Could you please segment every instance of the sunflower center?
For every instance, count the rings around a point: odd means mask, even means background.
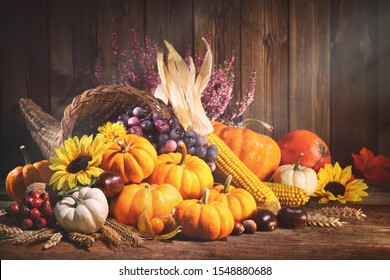
[[[93,158],[89,156],[81,156],[79,157],[78,157],[69,163],[69,164],[66,170],[67,172],[75,174],[82,170],[84,170],[85,171],[88,166],[88,162]]]
[[[337,182],[329,182],[324,188],[324,190],[331,192],[336,198],[338,195],[342,195],[341,196],[345,194],[345,188],[341,183]]]

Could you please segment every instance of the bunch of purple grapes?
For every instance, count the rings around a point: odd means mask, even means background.
[[[179,141],[183,141],[187,148],[187,153],[193,155],[197,156],[205,161],[213,172],[215,169],[215,161],[218,155],[218,149],[214,144],[210,144],[208,139],[206,136],[198,135],[192,130],[184,130],[176,116],[172,115],[168,121],[164,120],[163,115],[160,111],[154,111],[151,113],[146,112],[142,107],[135,107],[134,109],[119,116],[117,122],[121,123],[127,128],[127,133],[142,136],[150,141],[152,145],[156,148],[158,154],[180,151]]]

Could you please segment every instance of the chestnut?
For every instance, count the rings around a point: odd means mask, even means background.
[[[257,229],[257,225],[256,224],[253,220],[249,219],[248,220],[244,220],[242,223],[244,227],[244,232],[249,234],[253,234],[255,233]]]
[[[117,174],[113,172],[109,171],[105,171],[99,175],[92,187],[98,188],[102,190],[106,197],[109,198],[114,196],[120,193],[123,189],[125,185],[123,179]]]
[[[277,215],[278,225],[281,227],[290,228],[294,228],[296,227],[305,225],[307,223],[308,219],[306,211],[300,207],[294,206],[284,206],[279,210]]]
[[[244,231],[245,229],[242,223],[238,221],[235,221],[233,230],[231,234],[231,235],[235,235],[237,236],[241,235]]]
[[[277,217],[274,213],[268,210],[263,209],[261,210],[257,210],[253,216],[252,218],[255,222],[257,226],[257,230],[260,231],[274,231],[278,224]]]

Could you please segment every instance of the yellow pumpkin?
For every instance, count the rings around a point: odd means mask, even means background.
[[[219,184],[210,190],[209,202],[214,201],[218,201],[228,206],[233,215],[235,221],[243,221],[251,216],[255,213],[256,209],[256,202],[253,196],[247,191],[241,188],[236,188],[230,185],[232,179],[232,175],[229,175],[224,185]]]
[[[264,180],[272,175],[274,171],[278,168],[281,158],[281,154],[280,149],[276,141],[275,141],[269,136],[254,132],[253,130],[245,128],[230,127],[218,122],[213,122],[214,133],[220,137],[227,145],[252,172],[257,175],[260,180]],[[248,120],[247,123],[251,123]]]
[[[181,153],[176,152],[174,153],[162,154],[158,156],[156,167],[148,180],[152,184],[161,184],[166,183],[171,184],[176,187],[184,199],[198,199],[202,196],[204,188],[213,188],[214,179],[209,166],[203,160],[198,157],[187,154],[187,150],[185,144],[179,141],[179,146],[183,147]]]
[[[210,241],[224,238],[230,235],[234,227],[234,219],[232,214],[228,207],[223,203],[217,201],[209,202],[208,198],[210,190],[206,188],[203,193],[202,199],[200,200],[192,199],[181,202],[176,209],[173,217],[182,228],[182,233],[186,236],[190,238]]]
[[[24,158],[25,162],[25,166],[19,166],[15,168],[9,172],[6,178],[6,190],[11,199],[19,202],[23,199],[25,195],[26,189],[30,184],[38,182],[48,183],[51,177],[54,172],[48,167],[51,163],[47,160],[43,160],[32,164],[31,163],[26,151],[25,146],[21,146],[20,149]]]
[[[121,223],[134,226],[137,226],[139,217],[145,210],[150,218],[150,219],[157,218],[162,218],[172,213],[175,207],[183,200],[180,194],[176,188],[169,184],[155,185],[157,184],[140,183],[142,184],[133,184],[125,186],[118,196],[114,197],[110,202],[110,214]]]
[[[111,146],[103,155],[100,167],[104,170],[113,172],[121,176],[125,184],[132,183],[139,183],[150,175],[154,169],[157,159],[157,152],[150,142],[146,139],[140,136],[133,134],[127,134],[126,136],[118,137],[116,138]]]

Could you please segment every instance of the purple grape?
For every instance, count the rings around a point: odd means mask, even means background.
[[[138,126],[140,125],[140,119],[137,117],[131,117],[130,119],[129,117],[128,123],[127,123],[129,127]]]
[[[127,121],[126,123],[122,120],[117,120],[117,123],[119,123],[125,126],[126,128],[127,124]]]
[[[177,117],[175,116],[171,116],[169,120],[169,124],[172,130],[174,128],[180,127],[180,123]]]
[[[190,131],[186,131],[185,134],[184,138],[183,140],[185,144],[188,147],[186,148],[192,147],[195,143],[196,139],[195,141],[196,136],[195,132],[191,130]]]
[[[167,152],[174,152],[176,150],[177,146],[177,142],[173,140],[169,140],[165,143],[164,147]]]
[[[213,144],[211,145],[207,148],[207,152],[205,157],[205,161],[210,162],[212,162],[216,160],[218,155],[218,148],[214,145]]]
[[[157,130],[159,134],[164,134],[168,133],[170,128],[169,129],[169,125],[165,122],[163,121],[159,123],[156,127]]]
[[[130,118],[128,114],[121,114],[118,118],[118,123],[120,120],[123,124],[127,124],[129,119]]]
[[[156,143],[157,141],[157,136],[155,134],[149,133],[143,133],[143,137],[147,139],[148,141],[152,143]],[[144,130],[143,132],[145,132]]]
[[[158,137],[158,143],[163,146],[169,139],[169,135],[167,134],[160,134]]]
[[[202,159],[204,159],[207,153],[207,149],[204,147],[198,147],[197,149],[196,147],[195,155]]]
[[[196,136],[195,141],[195,146],[198,147],[204,147],[208,142],[208,138],[204,136],[200,135],[202,136]]]
[[[143,134],[142,129],[138,126],[134,126],[129,129],[127,130],[130,131],[131,134],[134,134],[139,136],[143,136]]]
[[[187,148],[187,153],[191,155],[194,155],[196,151],[196,149],[193,145],[192,147]]]
[[[207,162],[207,163],[210,168],[212,172],[214,172],[216,168],[216,164],[213,162]]]
[[[172,129],[169,134],[170,138],[171,139],[177,141],[183,138],[184,133],[181,129],[175,128],[177,129]]]
[[[153,131],[154,125],[150,120],[145,120],[141,122],[140,126],[144,133],[145,132],[149,132]]]
[[[154,121],[161,120],[163,119],[163,115],[161,111],[153,111],[152,116],[152,117]]]
[[[146,113],[144,109],[140,107],[135,107],[132,112],[133,114],[133,116],[137,117],[142,118],[147,115],[146,114]]]

